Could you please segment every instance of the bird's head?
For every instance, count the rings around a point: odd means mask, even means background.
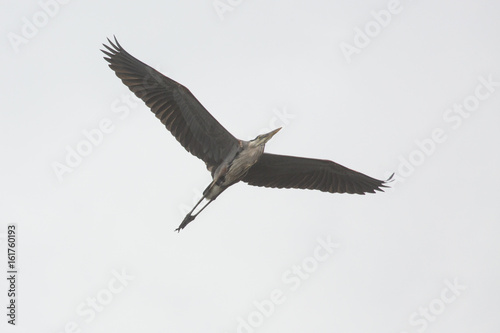
[[[258,146],[266,144],[280,129],[281,131],[281,127],[280,127],[268,133],[257,136],[256,138],[250,141],[253,146]]]

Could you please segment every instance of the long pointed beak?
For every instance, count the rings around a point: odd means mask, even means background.
[[[276,129],[275,130],[270,132],[265,135],[265,142],[267,142],[278,132],[282,129],[281,127]]]

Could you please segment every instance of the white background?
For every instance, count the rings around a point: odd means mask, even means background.
[[[46,11],[38,1],[2,1],[0,139],[1,143],[0,204],[0,267],[6,272],[5,233],[10,222],[18,225],[18,316],[16,329],[7,324],[7,280],[0,279],[1,332],[453,332],[499,332],[500,266],[498,187],[500,115],[500,85],[465,118],[444,119],[454,104],[473,103],[480,76],[500,83],[499,5],[492,1],[402,1],[383,28],[372,14],[387,9],[389,1],[220,1],[232,9],[218,15],[212,1],[87,1],[53,2]],[[130,92],[106,65],[99,48],[113,34],[131,54],[187,86],[202,103],[236,137],[248,139],[279,126],[284,127],[265,148],[270,152],[329,159],[382,180],[395,171],[397,179],[389,191],[364,196],[329,194],[315,191],[273,190],[237,184],[222,195],[180,234],[173,232],[211,178],[203,163],[186,152],[141,101],[125,104]],[[112,122],[112,128],[78,165],[58,179],[54,163],[66,164],[67,148],[74,149],[86,139],[82,131],[96,129],[104,118]],[[355,46],[356,30],[372,28],[369,44],[346,58],[340,45]],[[286,279],[294,265],[306,264],[309,274],[295,291]],[[330,239],[340,246],[321,262],[314,258],[319,239]],[[275,289],[283,293],[281,304],[269,306],[270,295]],[[429,140],[437,127],[446,139],[430,145]],[[113,277],[123,271],[132,278],[123,285]],[[102,303],[96,311],[87,303],[93,298]],[[456,282],[462,287],[454,293],[446,284]],[[258,310],[254,302],[268,305],[267,311]],[[427,142],[426,155],[416,142]],[[421,314],[430,307],[428,319]],[[38,31],[26,27],[34,22]]]

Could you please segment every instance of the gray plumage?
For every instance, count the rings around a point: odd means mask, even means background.
[[[101,51],[106,55],[105,60],[109,62],[109,66],[129,89],[145,103],[188,152],[204,161],[213,179],[203,193],[203,197],[187,215],[176,231],[180,231],[227,188],[242,180],[250,185],[279,188],[313,189],[333,193],[365,194],[383,190],[390,178],[386,181],[378,180],[342,166],[332,161],[264,153],[265,145],[280,129],[261,135],[250,141],[238,140],[221,125],[202,105],[186,87],[167,77],[132,56],[124,50],[115,38],[114,43],[108,39],[109,45],[103,45],[107,49]],[[194,210],[205,198],[209,202],[193,215]]]

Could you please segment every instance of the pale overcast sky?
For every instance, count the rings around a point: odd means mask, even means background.
[[[16,297],[8,297],[9,281],[0,279],[1,332],[241,332],[339,332],[442,333],[499,332],[500,262],[499,154],[500,122],[500,5],[493,1],[379,1],[308,1],[218,0],[125,2],[121,1],[3,1],[0,60],[2,64],[0,134],[3,164],[0,179],[0,265],[7,276],[7,225],[16,224]],[[238,184],[227,190],[180,234],[173,232],[211,179],[202,162],[186,152],[144,104],[136,99],[108,67],[99,48],[114,34],[129,53],[188,87],[204,106],[235,136],[247,140],[277,127],[284,127],[266,146],[268,152],[329,159],[382,180],[396,172],[392,188],[383,193],[361,196],[308,191],[267,189]],[[9,324],[7,304],[14,299],[16,328]]]

